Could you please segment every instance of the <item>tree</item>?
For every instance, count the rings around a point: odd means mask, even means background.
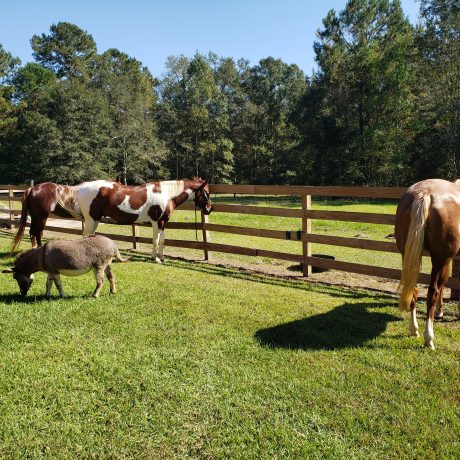
[[[137,183],[144,182],[150,179],[163,177],[168,174],[163,167],[165,149],[157,134],[158,129],[155,122],[156,96],[154,89],[157,83],[146,68],[143,68],[141,63],[116,49],[110,49],[97,58],[92,82],[92,86],[103,94],[109,108],[109,114],[112,121],[111,140],[112,159],[115,165],[117,174],[124,183],[131,182]]]
[[[300,141],[300,136],[296,126],[291,120],[291,115],[295,108],[298,100],[305,92],[307,88],[307,82],[303,73],[296,65],[288,65],[280,60],[269,57],[260,61],[259,64],[249,69],[247,77],[243,83],[244,88],[254,106],[257,130],[255,134],[255,139],[253,163],[253,180],[262,183],[291,183],[296,167],[297,159],[296,148]]]
[[[60,22],[51,26],[49,35],[41,34],[41,36],[34,35],[31,40],[31,44],[33,51],[33,55],[36,61],[52,71],[60,78],[67,78],[88,76],[90,65],[97,51],[96,46],[92,36],[75,25],[67,22]]]
[[[217,181],[230,182],[233,175],[233,164],[232,143],[228,136],[229,124],[226,101],[216,82],[214,74],[205,57],[197,53],[191,61],[185,60],[181,57],[177,58],[171,58],[168,63],[168,72],[161,88],[160,123],[163,130],[163,134],[171,153],[168,163],[171,171],[176,170],[176,176],[185,176],[200,175],[213,182]]]
[[[420,11],[420,22],[416,30],[417,64],[414,70],[417,74],[415,91],[417,96],[418,115],[417,135],[412,146],[412,161],[417,170],[418,177],[424,178],[436,176],[452,180],[458,179],[460,171],[460,2],[456,0],[422,0]]]
[[[410,61],[412,50],[412,30],[402,11],[399,1],[377,0],[349,0],[343,11],[338,14],[332,9],[323,21],[324,28],[318,32],[318,40],[314,46],[319,69],[313,77],[313,88],[320,99],[315,111],[309,113],[310,121],[325,132],[315,140],[320,141],[316,146],[318,169],[331,176],[332,182],[340,184],[372,185],[399,184],[407,173],[408,160],[406,152],[410,140],[410,123],[413,112],[413,101],[411,91]]]

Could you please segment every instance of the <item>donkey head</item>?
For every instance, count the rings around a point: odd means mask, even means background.
[[[23,272],[17,270],[14,266],[13,268],[7,269],[2,270],[2,273],[13,273],[13,278],[17,281],[20,291],[21,295],[26,296],[33,282],[34,278],[34,274],[27,274]]]

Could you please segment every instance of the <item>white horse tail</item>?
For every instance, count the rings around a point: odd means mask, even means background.
[[[429,194],[420,193],[415,198],[412,204],[410,222],[403,258],[402,271],[400,282],[398,288],[400,294],[399,307],[400,311],[409,311],[413,297],[413,293],[416,286],[421,267],[421,262],[423,250],[426,223],[428,215],[431,198]]]

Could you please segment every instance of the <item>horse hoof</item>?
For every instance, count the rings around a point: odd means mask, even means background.
[[[435,347],[433,342],[427,342],[429,343],[425,343],[425,347],[426,347],[432,350],[435,350]]]
[[[443,312],[438,312],[440,313],[435,312],[434,319],[437,321],[441,321],[443,318]]]
[[[160,264],[162,263],[162,261],[159,257],[155,257],[154,260],[155,263]]]
[[[416,337],[420,337],[420,335],[418,331],[414,331],[410,333],[411,336]]]

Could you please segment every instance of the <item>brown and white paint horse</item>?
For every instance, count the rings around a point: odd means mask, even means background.
[[[33,248],[37,243],[40,247],[43,230],[50,212],[62,217],[78,217],[84,219],[84,228],[83,233],[86,237],[94,233],[102,217],[109,217],[119,224],[151,223],[153,228],[153,249],[152,256],[157,263],[164,260],[163,252],[164,248],[164,227],[175,208],[192,197],[196,206],[200,208],[205,215],[213,211],[207,181],[197,178],[192,179],[152,182],[137,186],[128,186],[115,182],[102,180],[86,182],[73,186],[69,186],[52,183],[43,183],[30,188],[25,191],[23,198],[20,224],[12,245],[12,251],[16,248],[22,238],[27,221],[27,214],[31,216],[30,235]]]
[[[398,248],[403,255],[402,273],[399,287],[400,293],[399,308],[403,311],[410,311],[410,321],[409,330],[411,335],[419,337],[416,315],[416,304],[418,293],[416,285],[420,270],[422,254],[424,250],[428,251],[431,257],[432,264],[431,279],[426,300],[427,308],[426,324],[424,334],[425,346],[434,349],[434,332],[433,327],[435,318],[440,320],[443,315],[443,289],[449,277],[450,267],[452,258],[460,252],[460,179],[453,183],[439,179],[428,179],[412,185],[401,198],[397,208],[395,226],[395,235]]]

